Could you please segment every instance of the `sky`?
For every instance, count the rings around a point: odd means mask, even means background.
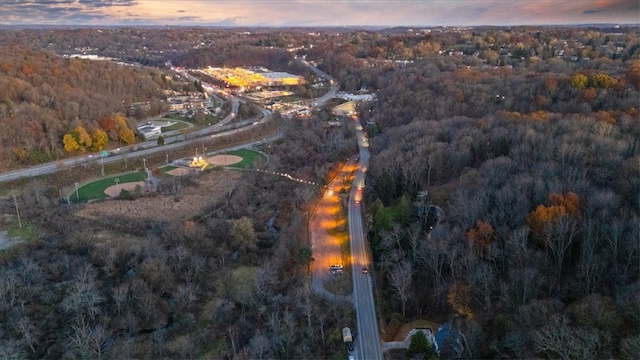
[[[597,23],[628,24],[640,24],[640,0],[0,0],[0,25],[65,25],[124,26],[147,25],[212,26],[234,27],[239,26],[277,27],[300,26],[304,27],[327,26],[421,26],[544,25],[592,24]]]

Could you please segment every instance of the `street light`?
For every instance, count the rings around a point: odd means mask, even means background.
[[[141,159],[143,160],[143,165],[145,172],[147,171],[146,164],[146,160],[145,158]]]

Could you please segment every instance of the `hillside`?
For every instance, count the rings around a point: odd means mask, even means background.
[[[118,119],[122,114],[126,114],[133,103],[143,101],[150,102],[149,114],[160,113],[164,108],[162,101],[165,97],[163,89],[182,88],[182,84],[174,83],[167,75],[157,70],[124,66],[108,61],[94,61],[60,57],[45,50],[31,50],[18,45],[3,46],[0,53],[0,121],[4,130],[0,135],[0,171],[16,168],[21,166],[55,160],[68,155],[64,147],[63,136],[80,126],[95,139],[95,131],[101,129],[110,137],[104,146],[109,147],[134,141],[131,136],[123,138],[117,131],[134,128],[127,119]],[[110,122],[120,123],[114,134],[109,132],[114,129],[105,124]]]

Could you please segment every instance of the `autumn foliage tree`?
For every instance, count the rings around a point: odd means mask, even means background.
[[[470,307],[471,299],[471,293],[470,288],[468,285],[460,283],[455,283],[450,289],[447,296],[447,302],[457,314],[468,317],[469,318],[473,318],[473,313]]]
[[[110,140],[116,141],[120,141],[126,144],[131,144],[135,142],[135,134],[131,129],[125,116],[119,113],[108,116],[104,116],[97,121],[99,127],[92,131],[91,136],[84,126],[77,126],[63,137],[64,148],[69,153],[76,151],[100,151],[106,148]]]
[[[575,239],[578,231],[578,220],[581,215],[579,207],[580,205],[579,198],[575,193],[569,192],[565,194],[552,193],[549,197],[551,204],[550,206],[539,205],[535,210],[528,215],[527,220],[535,238],[540,246],[546,250],[553,262],[553,266],[555,278],[559,282],[561,277],[565,258]]]
[[[93,144],[93,140],[90,135],[87,131],[83,126],[75,126],[77,127],[73,129],[76,135],[76,139],[81,148],[81,150],[85,151],[91,148],[92,144]]]
[[[93,141],[92,150],[95,151],[100,151],[104,149],[108,143],[109,139],[107,134],[104,130],[100,129],[96,129],[93,134]]]
[[[105,131],[108,135],[110,139],[114,141],[118,139],[117,127],[116,122],[114,116],[104,116],[98,120],[98,123],[101,129]]]
[[[466,237],[472,244],[477,245],[485,251],[487,251],[495,239],[495,231],[490,223],[480,220],[478,220],[473,228],[469,229],[466,233]]]
[[[63,138],[64,148],[68,153],[72,153],[73,152],[81,149],[81,148],[77,140],[76,141],[76,136],[73,131],[70,132],[66,134],[65,134]]]
[[[127,120],[124,115],[120,114],[115,114],[113,117],[115,122],[118,135],[119,139],[126,144],[131,144],[135,142],[135,135],[128,125]]]
[[[552,193],[548,198],[552,205],[546,206],[541,204],[527,216],[527,222],[533,233],[539,235],[543,233],[546,226],[555,222],[562,217],[567,216],[580,217],[580,205],[579,198],[574,192],[569,192],[565,194]]]

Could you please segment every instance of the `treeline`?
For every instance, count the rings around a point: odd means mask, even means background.
[[[135,126],[118,114],[125,113],[132,103],[140,101],[151,101],[150,113],[162,111],[164,94],[163,89],[181,89],[182,85],[157,70],[121,66],[107,61],[95,61],[62,58],[46,51],[33,51],[17,45],[2,47],[0,55],[0,121],[3,128],[0,138],[0,170],[6,170],[25,164],[34,164],[57,159],[66,155],[63,135],[78,133],[78,126],[94,134],[98,130],[104,131],[114,144],[132,142],[130,133],[123,137],[116,132],[120,129],[133,130]],[[118,130],[113,134],[113,127],[107,126],[110,118],[119,121]],[[76,143],[81,140],[75,136]]]
[[[195,27],[191,28],[179,27],[146,28],[108,27],[103,28],[95,27],[68,29],[12,29],[8,27],[0,34],[0,43],[24,46],[35,49],[46,49],[59,55],[67,55],[80,53],[99,55],[150,66],[163,67],[168,59],[175,63],[184,61],[195,66],[224,64],[228,56],[231,67],[235,62],[234,58],[242,55],[239,48],[246,50],[259,49],[280,49],[295,48],[325,41],[326,38],[340,37],[339,33],[349,33],[351,30],[323,28],[315,32],[308,28],[302,30],[292,29],[273,29],[269,28],[255,29],[215,29],[203,27]],[[197,54],[204,54],[206,62],[197,59]],[[257,66],[266,66],[263,62]]]
[[[385,332],[393,333],[404,321],[425,316],[441,322],[449,322],[465,337],[458,346],[454,340],[440,354],[444,357],[457,357],[462,346],[470,358],[559,358],[635,358],[640,346],[640,319],[637,300],[640,295],[640,209],[638,199],[640,191],[640,119],[638,111],[640,68],[638,60],[596,60],[578,65],[553,58],[506,69],[467,67],[454,58],[434,58],[401,68],[377,69],[378,102],[370,119],[369,129],[382,132],[371,138],[371,159],[366,196],[369,235],[374,255]],[[438,224],[435,206],[444,211],[444,219]]]
[[[233,43],[226,46],[217,46],[191,51],[179,56],[175,57],[172,61],[175,65],[190,68],[201,68],[209,66],[228,67],[242,67],[259,66],[268,68],[272,70],[284,71],[289,70],[290,64],[293,59],[292,54],[284,49],[259,47],[248,45],[241,45]]]

